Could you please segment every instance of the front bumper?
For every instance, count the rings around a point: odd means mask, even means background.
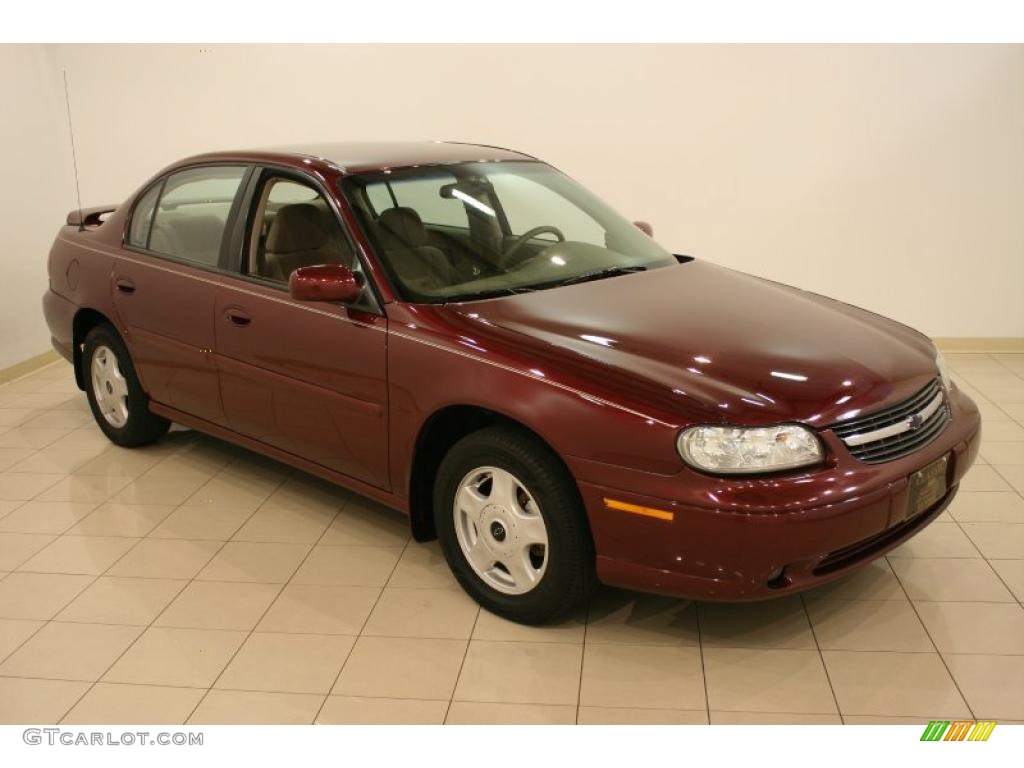
[[[729,601],[763,599],[806,589],[841,577],[899,545],[938,517],[956,494],[960,480],[976,458],[980,439],[980,416],[974,403],[956,388],[950,395],[951,422],[935,440],[912,454],[885,464],[866,464],[853,458],[831,432],[821,433],[834,459],[828,466],[807,472],[759,478],[711,477],[687,469],[673,476],[637,472],[570,457],[568,462],[577,479],[589,517],[597,551],[597,569],[600,580],[608,584],[681,597]],[[947,453],[950,457],[947,472],[947,494],[931,508],[908,520],[909,475]],[[606,498],[671,512],[671,521],[607,508]]]

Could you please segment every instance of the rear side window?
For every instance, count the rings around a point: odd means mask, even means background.
[[[148,246],[150,250],[204,266],[217,266],[223,237],[229,213],[238,194],[245,171],[243,166],[194,168],[176,173],[168,177],[153,216]]]
[[[136,205],[132,215],[128,241],[130,245],[142,248],[146,248],[154,211],[161,186],[158,182],[144,194]]]

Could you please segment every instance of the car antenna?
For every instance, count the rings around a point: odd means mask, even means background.
[[[63,69],[63,75],[66,105],[69,127],[69,132],[71,144],[76,195],[79,214],[79,231],[85,231],[85,227],[81,201],[77,164],[70,105],[67,75],[66,69]]]

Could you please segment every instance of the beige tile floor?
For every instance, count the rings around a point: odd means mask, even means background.
[[[911,542],[851,578],[799,596],[751,605],[698,604],[601,588],[585,613],[554,627],[532,628],[513,625],[482,611],[457,588],[435,546],[413,543],[402,517],[291,469],[191,431],[173,431],[156,446],[127,451],[110,445],[96,427],[63,362],[0,388],[0,722],[485,723],[810,723],[919,722],[938,716],[1024,720],[1024,355],[949,355],[957,378],[985,411],[982,456],[948,513]]]

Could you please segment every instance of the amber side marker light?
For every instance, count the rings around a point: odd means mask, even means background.
[[[605,497],[603,500],[606,507],[610,509],[672,522],[674,518],[674,513],[670,511],[638,505],[625,502]]]

